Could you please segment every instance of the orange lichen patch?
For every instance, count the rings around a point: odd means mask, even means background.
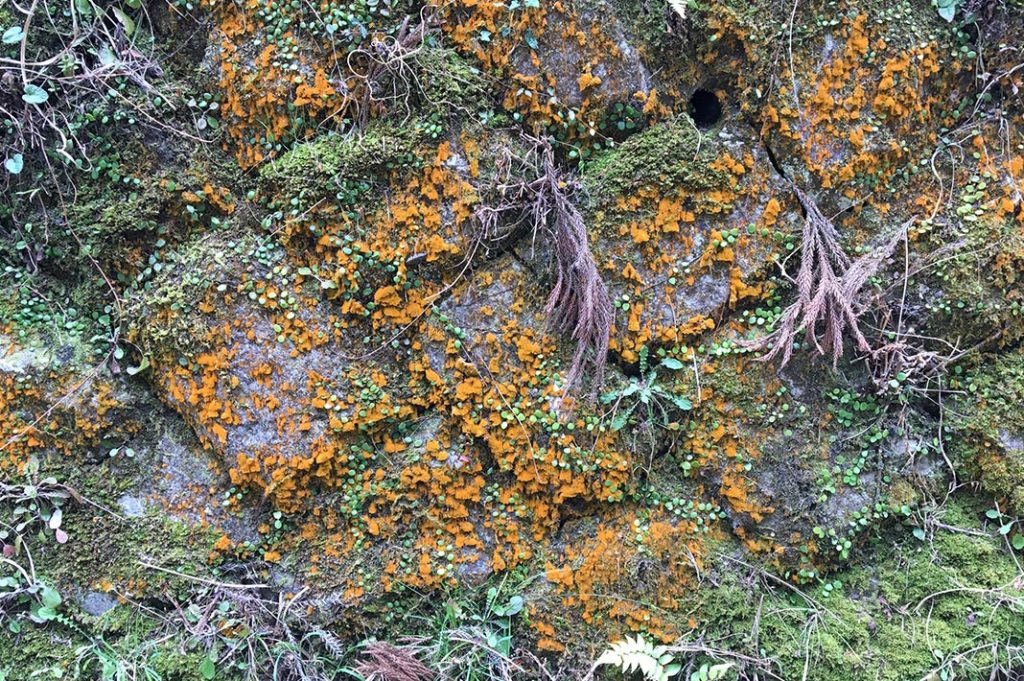
[[[466,259],[464,232],[475,196],[471,184],[449,164],[452,154],[447,142],[433,149],[433,162],[425,165],[417,175],[404,178],[378,207],[356,226],[347,214],[337,215],[330,206],[324,206],[287,222],[281,236],[295,253],[297,267],[315,267],[326,298],[339,301],[341,314],[339,331],[359,326],[369,319],[374,330],[403,327],[420,320],[448,282],[429,276],[439,268],[454,267]],[[286,310],[277,323],[293,341],[301,341],[300,349],[319,344],[325,339],[311,337],[303,323],[289,319]],[[269,309],[278,309],[278,298],[282,292],[272,290],[272,283],[266,282],[265,289],[276,298],[265,303]],[[466,150],[469,164],[477,163],[477,151]],[[312,245],[305,238],[313,226],[318,236]],[[459,271],[443,272],[449,277]]]
[[[787,74],[782,81],[789,82],[795,77],[801,95],[795,96],[790,85],[781,87],[777,98],[765,108],[765,134],[779,134],[791,143],[825,188],[835,187],[851,198],[860,196],[851,183],[887,188],[887,199],[899,183],[890,182],[896,172],[913,158],[907,140],[920,140],[926,146],[934,142],[934,126],[924,124],[938,119],[946,101],[942,79],[944,52],[935,41],[928,41],[903,49],[889,44],[878,34],[886,29],[862,13],[844,20],[842,34],[843,48],[834,50],[826,63],[809,68],[799,62],[793,66],[797,75]],[[806,82],[809,74],[813,74],[813,82]]]
[[[603,271],[607,273],[618,312],[610,346],[628,361],[636,361],[640,348],[652,342],[679,345],[717,326],[717,320],[744,301],[762,298],[768,291],[762,284],[766,264],[778,247],[769,228],[782,221],[792,222],[796,216],[782,213],[784,202],[779,198],[778,181],[767,159],[756,159],[749,153],[723,153],[714,160],[701,188],[677,186],[665,194],[653,187],[642,187],[614,200],[611,206],[597,213],[596,248]]]
[[[35,419],[31,417],[26,418],[25,406],[36,402],[41,397],[35,385],[11,374],[1,374],[0,379],[0,439],[3,443],[2,457],[0,457],[0,471],[19,470],[33,453],[43,447],[46,436],[41,428],[45,429],[46,423],[34,424]]]
[[[693,570],[702,568],[704,549],[696,524],[660,515],[647,518],[626,514],[609,522],[599,525],[594,536],[565,548],[565,561],[561,564],[548,563],[545,578],[563,593],[562,606],[579,610],[584,620],[591,624],[616,623],[620,631],[644,631],[661,640],[667,640],[680,635],[668,614],[677,610],[693,578]]]
[[[578,84],[580,91],[583,91],[593,86],[600,85],[602,81],[599,77],[595,76],[588,70],[579,77]]]
[[[617,94],[635,89],[637,67],[626,59],[606,22],[616,22],[613,15],[589,16],[570,3],[524,3],[520,6],[476,0],[459,0],[443,4],[439,9],[447,39],[463,54],[472,56],[487,70],[510,84],[504,92],[503,105],[530,128],[536,130],[557,130],[565,142],[585,148],[602,138],[599,133],[605,112]],[[639,108],[650,122],[670,112],[653,90],[634,93]],[[566,59],[575,62],[572,68],[565,68]]]
[[[748,298],[758,298],[762,296],[764,289],[761,285],[749,285],[744,282],[743,271],[741,267],[734,267],[730,270],[729,307],[734,308],[739,301]]]
[[[781,204],[777,199],[773,197],[768,202],[765,207],[762,217],[762,223],[767,227],[771,227],[775,225],[781,210]]]
[[[556,635],[555,628],[551,625],[545,622],[537,620],[531,617],[530,625],[540,636],[537,642],[538,649],[551,652],[561,652],[566,650],[566,646],[557,640]]]
[[[243,3],[224,3],[213,0],[201,0],[214,19],[212,40],[218,44],[217,59],[220,72],[220,97],[218,114],[223,122],[226,135],[225,148],[232,150],[242,167],[252,166],[276,155],[288,144],[311,137],[321,122],[331,118],[341,125],[351,106],[367,104],[361,99],[367,82],[359,75],[366,71],[365,56],[357,50],[359,43],[300,30],[305,10],[297,5],[278,6],[264,0],[248,0]],[[362,29],[368,31],[367,40],[379,39],[390,27],[371,22]],[[385,109],[381,103],[370,103],[371,110],[358,113],[371,116]],[[329,8],[322,3],[312,11],[325,11]],[[287,16],[288,24],[280,23]]]
[[[33,367],[33,373],[0,373],[0,472],[21,473],[29,459],[47,452],[68,456],[76,456],[98,445],[105,439],[130,440],[143,426],[123,410],[125,406],[115,392],[116,384],[104,378],[49,368],[45,366]],[[8,352],[20,351],[15,345]]]
[[[542,34],[546,27],[547,9],[543,5],[537,8],[511,11],[506,6],[484,0],[459,0],[459,2],[447,3],[441,7],[447,37],[462,51],[474,55],[486,68],[500,70],[508,66],[508,55],[522,43],[528,31],[535,35]]]
[[[508,569],[531,559],[538,543],[557,530],[569,501],[619,505],[632,485],[633,456],[612,433],[590,432],[596,421],[586,408],[565,416],[559,412],[559,345],[545,330],[545,317],[530,273],[518,264],[448,284],[424,264],[464,257],[457,221],[467,219],[466,186],[447,166],[449,151],[442,145],[429,165],[375,213],[367,216],[361,238],[337,241],[347,223],[324,223],[327,234],[312,240],[284,234],[287,249],[310,270],[289,280],[278,272],[249,272],[230,291],[209,290],[200,309],[206,331],[185,363],[176,356],[154,355],[154,376],[167,402],[179,411],[223,464],[235,488],[266,498],[274,507],[289,513],[303,511],[321,519],[304,525],[296,538],[316,550],[311,566],[323,574],[325,557],[339,558],[371,551],[385,567],[385,579],[373,589],[393,589],[398,583],[427,589],[454,581],[463,569]],[[342,517],[319,516],[318,491],[342,495],[351,503]],[[388,542],[398,536],[413,542],[414,554]],[[358,584],[343,587],[354,598],[369,587]],[[382,262],[394,264],[384,277],[373,279]],[[358,345],[364,333],[381,347]],[[323,289],[318,280],[328,277],[336,286]],[[415,267],[409,262],[416,253],[427,253]],[[283,553],[284,548],[270,545],[260,551]],[[369,352],[374,361],[351,360]]]
[[[722,481],[719,494],[727,501],[734,512],[748,515],[756,522],[761,522],[766,516],[774,510],[770,507],[765,507],[751,500],[750,493],[753,488],[753,483],[743,475],[744,466],[740,464],[733,464],[726,467],[722,475]]]

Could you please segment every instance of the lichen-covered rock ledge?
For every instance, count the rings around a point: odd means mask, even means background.
[[[354,0],[39,0],[0,7],[0,287],[0,679],[481,681],[530,679],[1008,681],[1024,677],[1024,100],[1024,8],[1018,0],[695,2],[691,0]]]

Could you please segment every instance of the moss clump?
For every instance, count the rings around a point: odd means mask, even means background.
[[[913,538],[893,545],[890,538],[879,543],[870,559],[800,590],[750,585],[731,571],[713,588],[699,590],[700,620],[708,622],[704,640],[729,642],[725,647],[775,661],[774,671],[782,678],[803,678],[804,665],[811,664],[811,678],[823,681],[850,681],[858,678],[903,681],[951,671],[960,679],[987,679],[994,660],[1005,667],[1021,661],[1007,661],[1007,647],[1021,644],[1024,634],[1018,624],[1018,609],[1024,601],[1024,593],[1010,585],[1017,571],[1013,560],[994,539],[941,530],[926,542]],[[943,523],[959,527],[975,527],[981,510],[963,499],[944,508]],[[757,619],[757,639],[737,637],[736,633],[750,631]]]
[[[611,0],[607,2],[596,0],[587,0],[583,4],[584,11],[599,13],[607,12],[609,3],[614,14],[630,34],[636,36],[644,48],[658,54],[671,45],[677,48],[678,39],[674,39],[669,30],[669,24],[666,20],[665,4],[657,0]]]
[[[1024,337],[1024,294],[1021,290],[1020,273],[1024,267],[1024,236],[1012,214],[994,219],[987,216],[977,220],[960,222],[959,233],[948,232],[935,235],[931,242],[934,248],[940,248],[956,239],[962,239],[962,245],[954,251],[954,256],[939,262],[924,281],[934,293],[927,302],[933,313],[927,322],[928,333],[947,338],[958,338],[962,347],[981,342],[999,330],[1001,343],[1014,343]],[[970,193],[965,191],[956,210],[974,213],[976,203],[993,200],[987,189]],[[979,181],[973,188],[986,183]]]
[[[456,52],[450,49],[425,47],[417,58],[417,62],[420,67],[420,96],[424,101],[425,107],[433,113],[442,115],[456,112],[472,115],[476,112],[485,109],[491,98],[490,90],[480,70],[472,66]]]
[[[374,122],[363,134],[341,134],[330,132],[298,146],[260,168],[261,187],[268,196],[284,199],[297,199],[301,205],[311,205],[320,200],[338,201],[348,205],[393,170],[417,164],[415,150],[421,140],[421,129],[414,123],[395,125],[394,121]]]
[[[958,437],[948,439],[950,448],[959,464],[980,481],[985,490],[1001,502],[1003,510],[1015,514],[1024,511],[1024,416],[1019,407],[1024,399],[1024,352],[1018,350],[1010,354],[986,355],[979,359],[976,367],[955,377],[952,388],[965,390],[951,416],[951,421],[958,431]]]
[[[178,361],[189,357],[203,345],[210,329],[208,316],[199,313],[200,305],[214,289],[232,291],[251,273],[278,261],[282,251],[273,241],[258,238],[257,234],[243,234],[235,241],[228,232],[189,238],[167,253],[163,269],[142,289],[134,292],[123,301],[128,334],[146,357],[155,360]],[[160,319],[161,323],[153,324],[152,319]]]
[[[678,117],[647,130],[630,138],[616,148],[598,158],[585,172],[584,183],[592,204],[599,206],[608,204],[616,198],[644,187],[658,188],[668,191],[684,186],[696,190],[713,188],[725,180],[724,174],[707,167],[715,159],[709,145],[700,145],[700,133],[688,119]]]

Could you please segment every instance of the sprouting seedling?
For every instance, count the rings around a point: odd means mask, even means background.
[[[669,357],[663,358],[657,365],[650,367],[648,360],[649,350],[645,345],[639,352],[639,376],[631,377],[628,384],[624,387],[604,394],[601,399],[604,404],[614,404],[612,410],[614,414],[611,426],[614,431],[622,430],[639,409],[645,422],[671,428],[673,423],[671,416],[673,411],[690,411],[693,406],[691,400],[675,392],[659,380],[659,369],[675,372],[683,368],[683,363],[677,359]],[[628,400],[628,406],[621,405],[624,400]]]

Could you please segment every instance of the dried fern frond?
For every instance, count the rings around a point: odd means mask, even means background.
[[[436,674],[419,660],[418,656],[422,651],[421,647],[410,645],[398,646],[382,641],[372,641],[365,645],[362,652],[363,658],[356,664],[356,671],[367,681],[430,681],[436,678]]]
[[[909,222],[884,244],[853,261],[842,251],[837,230],[830,220],[824,216],[812,198],[793,183],[793,188],[806,213],[801,240],[801,264],[796,278],[797,298],[783,311],[779,326],[774,332],[752,343],[757,349],[772,344],[772,349],[759,359],[769,361],[781,356],[781,366],[785,366],[791,358],[796,337],[803,330],[806,344],[813,346],[819,354],[832,356],[834,365],[842,355],[844,336],[851,335],[859,351],[866,353],[872,349],[860,327],[859,318],[863,311],[859,300],[861,291],[868,280],[880,270],[906,232]]]
[[[489,187],[481,187],[481,202],[476,210],[477,236],[486,251],[500,248],[509,238],[527,228],[532,230],[533,238],[544,233],[552,239],[555,258],[555,284],[546,302],[545,312],[552,326],[570,335],[577,345],[566,379],[567,389],[571,391],[580,384],[586,367],[591,366],[593,391],[595,395],[602,384],[613,314],[611,300],[590,250],[587,232],[582,215],[573,200],[574,183],[557,167],[552,146],[544,139],[526,138],[531,148],[522,156],[516,156],[506,147],[499,158],[497,176]]]

